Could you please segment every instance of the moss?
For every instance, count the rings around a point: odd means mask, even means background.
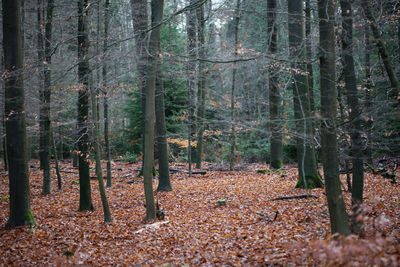
[[[31,210],[30,209],[25,213],[24,220],[24,225],[35,225],[35,221]]]
[[[270,165],[271,169],[279,169],[283,167],[283,164],[282,160],[273,160]]]
[[[306,175],[307,189],[320,188],[324,187],[322,179],[320,175],[319,174],[316,174],[312,175]],[[304,181],[305,180],[299,177],[299,179],[295,187],[296,188],[305,188]]]
[[[257,173],[266,174],[270,174],[271,172],[271,170],[269,169],[260,169],[255,172]]]

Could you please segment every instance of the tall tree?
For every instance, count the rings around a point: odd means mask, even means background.
[[[375,40],[376,45],[377,45],[380,56],[384,64],[385,69],[390,81],[391,85],[391,89],[388,95],[395,101],[397,101],[397,104],[400,103],[400,96],[399,98],[400,90],[400,85],[394,69],[391,60],[390,56],[388,55],[385,43],[382,39],[382,37],[372,12],[373,9],[368,0],[361,0],[361,5],[364,11],[366,17],[369,22],[373,36]]]
[[[281,96],[279,91],[278,82],[278,71],[272,62],[269,68],[269,106],[271,131],[270,148],[270,164],[271,168],[276,169],[280,169],[283,165],[283,154],[281,126],[280,119],[281,121],[280,110]],[[269,42],[269,52],[272,56],[276,56],[278,51],[277,46],[277,39],[276,10],[276,0],[268,0],[267,3],[268,30]]]
[[[236,134],[235,131],[235,113],[234,115],[235,107],[236,81],[237,67],[237,63],[233,63],[232,78],[231,92],[230,113],[231,126],[230,139],[230,165],[229,169],[232,170],[234,169],[235,159]],[[237,0],[236,5],[234,19],[234,44],[233,42],[234,47],[234,51],[233,55],[234,59],[237,56],[239,47],[239,40],[238,36],[240,19],[241,14],[240,10],[241,6],[241,0]]]
[[[133,25],[135,33],[136,63],[138,75],[138,86],[140,90],[141,94],[142,112],[142,147],[143,159],[144,157],[145,151],[144,147],[146,135],[145,134],[145,112],[146,94],[145,92],[146,88],[146,84],[147,52],[147,42],[148,14],[147,0],[130,0],[131,8]],[[142,170],[144,167],[144,162],[142,162]]]
[[[206,77],[205,62],[202,60],[200,60],[198,64],[198,85],[197,83],[198,91],[197,96],[198,100],[197,119],[197,135],[196,158],[196,168],[201,169],[202,156],[203,144],[204,128],[205,118],[205,110],[206,88],[205,84],[206,82]],[[204,5],[201,5],[197,10],[197,30],[198,54],[199,58],[204,59],[206,54],[205,41],[205,26],[204,9]]]
[[[89,45],[88,12],[88,0],[78,0],[78,61],[79,59],[78,68],[78,76],[80,85],[78,99],[78,117],[77,122],[79,133],[77,142],[78,150],[79,174],[80,196],[80,201],[79,210],[92,210],[93,208],[91,196],[90,178],[89,169],[89,140],[88,135],[89,127],[88,123],[89,99],[89,80],[90,70],[88,58]]]
[[[294,115],[296,122],[296,132],[297,154],[299,179],[296,187],[308,188],[323,187],[322,180],[318,172],[316,163],[315,150],[313,144],[313,130],[311,120],[310,96],[308,83],[307,68],[305,61],[304,31],[303,4],[303,0],[288,1],[289,23],[289,39],[290,53],[293,60],[292,65],[293,81],[292,85],[294,104]]]
[[[187,20],[186,25],[187,35],[188,41],[187,48],[189,59],[187,63],[188,85],[188,142],[188,148],[189,178],[192,174],[192,136],[194,131],[195,117],[195,111],[196,101],[195,97],[196,79],[196,62],[195,64],[196,56],[196,13],[194,9],[190,9],[187,13],[186,20]],[[190,0],[190,4],[191,6],[195,4],[197,0]]]
[[[336,132],[336,125],[335,121],[337,109],[337,103],[336,98],[337,94],[335,82],[336,81],[335,60],[334,7],[333,0],[320,0],[318,3],[319,25],[320,33],[320,51],[324,51],[320,56],[320,73],[321,95],[321,106],[322,124],[321,128],[322,144],[322,155],[328,206],[330,216],[331,232],[345,235],[349,235],[350,231],[348,223],[348,219],[341,189],[340,184],[338,168],[338,152]]]
[[[40,109],[40,156],[41,166],[43,170],[43,183],[42,194],[51,194],[51,188],[50,165],[51,147],[51,126],[50,113],[51,85],[51,72],[50,67],[52,55],[51,47],[52,37],[52,22],[54,6],[54,0],[47,0],[46,16],[45,14],[46,19],[44,21],[44,11],[43,0],[38,0],[38,36],[39,62],[41,69],[43,81],[42,87],[40,90],[40,102],[41,100]],[[42,27],[45,26],[44,33],[44,37]],[[44,42],[44,52],[43,49],[43,40]]]
[[[166,129],[165,116],[164,93],[162,74],[160,67],[159,60],[157,60],[157,67],[158,67],[156,79],[156,86],[155,105],[156,119],[157,141],[158,152],[159,166],[159,182],[157,190],[160,191],[171,191],[172,189],[170,181],[169,165],[168,156],[168,147],[166,135],[167,133]],[[160,51],[160,41],[159,43],[158,51]]]
[[[356,221],[358,214],[360,204],[361,205],[363,198],[363,182],[364,178],[362,153],[361,128],[359,97],[356,85],[356,77],[354,65],[353,50],[353,15],[350,1],[346,0],[341,0],[340,2],[343,20],[342,24],[343,30],[343,34],[341,39],[342,43],[342,57],[344,64],[345,88],[345,92],[350,110],[349,120],[351,121],[350,127],[352,166],[352,203],[354,206],[354,211],[352,217],[353,227],[353,231],[359,232],[360,230]]]
[[[7,151],[9,163],[9,187],[10,196],[9,201],[10,209],[9,218],[6,226],[11,227],[34,224],[34,220],[30,208],[30,194],[28,164],[28,153],[26,143],[26,129],[24,105],[23,60],[23,44],[21,30],[21,4],[20,0],[2,0],[3,30],[3,45],[5,73],[9,74],[5,77],[5,109],[6,129]]]
[[[145,142],[144,165],[143,169],[144,181],[144,187],[146,203],[146,220],[151,221],[155,219],[156,214],[153,190],[152,185],[154,158],[154,134],[155,112],[155,96],[156,78],[159,64],[161,23],[163,15],[164,0],[151,0],[151,24],[152,30],[150,34],[148,53],[149,52],[146,76],[146,92],[145,115]]]
[[[109,34],[110,4],[109,0],[106,0],[104,8],[105,15],[104,16],[104,27],[103,50],[103,58],[102,75],[103,81],[104,113],[104,132],[105,146],[107,163],[107,187],[111,187],[112,185],[111,157],[109,137],[109,118],[108,95],[108,72],[107,63],[105,59],[107,51]]]

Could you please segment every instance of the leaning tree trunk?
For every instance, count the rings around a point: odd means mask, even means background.
[[[363,187],[364,173],[363,168],[361,132],[361,125],[359,101],[359,97],[356,85],[356,78],[354,66],[353,49],[353,27],[352,10],[350,2],[347,0],[341,0],[340,3],[342,12],[343,22],[342,50],[344,62],[345,86],[345,92],[350,110],[349,119],[351,123],[350,126],[352,167],[352,201],[353,207],[352,224],[354,232],[360,232],[360,225],[356,220],[360,210],[360,206],[363,200]]]
[[[390,81],[391,85],[391,90],[388,96],[398,103],[400,103],[400,99],[399,95],[400,91],[400,85],[394,69],[391,60],[390,56],[388,55],[386,47],[379,30],[376,22],[371,11],[373,9],[370,5],[368,0],[361,0],[361,5],[364,11],[364,13],[369,23],[381,58],[384,64],[385,69]]]
[[[232,66],[233,67],[232,74],[231,96],[230,111],[231,128],[230,137],[230,155],[229,159],[230,163],[229,168],[231,171],[234,169],[235,161],[236,157],[235,156],[236,136],[235,129],[235,119],[234,114],[236,87],[236,80],[237,66],[235,62]],[[238,33],[239,29],[240,17],[240,10],[241,0],[237,0],[236,5],[234,21],[234,50],[233,57],[235,58],[237,55],[237,51],[239,44]]]
[[[348,219],[341,189],[340,184],[338,168],[338,152],[336,132],[336,123],[335,123],[337,108],[336,95],[337,95],[335,83],[336,76],[335,65],[335,46],[334,23],[334,7],[333,0],[320,0],[318,3],[320,36],[320,48],[323,52],[320,56],[320,73],[321,95],[321,106],[322,124],[321,128],[322,144],[322,151],[324,172],[329,213],[330,214],[331,232],[345,235],[349,235],[350,231],[348,223]]]
[[[2,0],[3,30],[3,48],[5,64],[5,73],[9,73],[5,78],[5,107],[6,129],[7,151],[9,163],[9,190],[10,196],[9,201],[10,213],[6,227],[14,227],[22,225],[34,225],[34,220],[30,208],[30,194],[28,164],[28,153],[26,143],[26,127],[24,107],[23,61],[23,46],[21,30],[21,4],[20,0]]]
[[[283,164],[282,130],[280,109],[281,97],[279,90],[278,83],[278,74],[279,70],[275,68],[273,62],[269,68],[269,104],[271,133],[270,144],[270,167],[274,169],[278,169],[282,168]],[[276,56],[278,52],[277,45],[276,5],[276,0],[268,0],[268,9],[267,13],[268,19],[268,36],[270,36],[269,52],[272,56]]]
[[[144,187],[146,203],[146,221],[153,221],[156,217],[156,213],[152,183],[154,160],[154,134],[155,112],[155,96],[156,78],[159,62],[159,48],[161,27],[160,22],[162,22],[164,1],[162,0],[151,0],[151,7],[152,12],[151,17],[151,24],[153,28],[150,35],[149,46],[148,51],[149,53],[146,77],[146,92],[145,115],[145,142],[143,174],[144,176]]]
[[[203,144],[204,129],[205,117],[205,109],[206,87],[205,88],[206,76],[205,65],[204,61],[200,60],[198,66],[198,92],[197,96],[198,100],[197,119],[197,135],[196,158],[196,168],[201,169],[202,158]],[[205,45],[205,28],[204,9],[204,5],[201,5],[197,10],[197,29],[199,58],[204,59],[206,54]]]
[[[88,123],[89,95],[89,77],[90,71],[88,59],[89,44],[88,13],[88,0],[79,0],[78,5],[78,58],[79,62],[78,67],[78,74],[80,86],[78,98],[78,119],[77,119],[79,134],[77,143],[78,149],[79,176],[80,194],[80,202],[79,209],[80,211],[87,210],[93,210],[94,208],[92,204],[89,167],[89,155],[88,151],[89,147],[89,140],[88,135],[89,127]]]
[[[105,13],[104,24],[104,28],[103,51],[103,65],[102,72],[103,80],[104,114],[104,133],[105,145],[107,165],[107,187],[112,187],[112,180],[111,159],[110,147],[109,138],[109,123],[108,92],[108,86],[107,88],[108,80],[108,72],[106,60],[106,56],[108,43],[109,21],[110,16],[109,11],[110,5],[109,0],[106,0],[104,8]]]
[[[314,188],[323,186],[322,179],[318,172],[314,146],[313,145],[313,130],[311,121],[311,117],[307,68],[305,63],[304,34],[303,1],[299,0],[288,1],[289,21],[289,41],[291,57],[294,62],[291,64],[294,82],[292,83],[294,103],[294,112],[296,123],[296,129],[297,135],[296,139],[297,147],[298,170],[299,176],[296,188]]]

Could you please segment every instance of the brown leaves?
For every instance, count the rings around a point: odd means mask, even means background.
[[[238,172],[213,171],[210,167],[205,175],[188,178],[186,173],[175,173],[171,175],[173,192],[158,192],[160,207],[166,212],[166,219],[149,225],[144,222],[145,209],[142,178],[135,178],[136,183],[129,183],[140,169],[140,164],[117,164],[114,169],[114,185],[107,192],[114,220],[111,224],[104,224],[100,198],[96,181],[92,181],[92,196],[96,210],[91,212],[78,212],[79,185],[71,183],[79,178],[76,173],[65,173],[64,191],[60,192],[56,189],[55,174],[51,196],[41,196],[42,176],[40,170],[31,169],[32,210],[38,226],[32,228],[0,229],[0,265],[144,265],[179,264],[202,265],[279,265],[300,264],[313,265],[346,264],[353,256],[359,263],[363,260],[371,265],[390,265],[399,261],[399,223],[400,219],[398,187],[386,180],[371,174],[366,174],[365,197],[366,210],[362,218],[365,223],[366,230],[365,237],[339,240],[330,239],[329,216],[323,189],[315,189],[311,192],[294,188],[297,177],[297,169],[288,167],[280,173],[256,174],[256,169],[266,169],[266,165],[248,165]],[[8,199],[1,199],[0,204],[0,224],[4,226],[8,217]],[[275,197],[312,194],[319,198],[269,201]],[[0,196],[8,196],[8,178],[4,173],[0,175]],[[185,164],[174,164],[173,169],[184,169]],[[346,203],[350,203],[350,195],[345,193]],[[217,206],[218,200],[224,200],[225,205]],[[359,248],[368,247],[362,255]]]

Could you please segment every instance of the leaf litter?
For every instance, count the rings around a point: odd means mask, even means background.
[[[204,175],[195,175],[190,179],[186,173],[171,173],[172,192],[156,192],[161,207],[166,213],[165,220],[148,223],[144,221],[145,213],[143,186],[140,178],[134,178],[141,164],[116,163],[113,174],[113,187],[106,189],[113,218],[112,223],[104,223],[97,181],[92,179],[92,197],[95,211],[78,212],[79,200],[79,184],[72,182],[79,180],[77,173],[64,173],[62,192],[56,188],[55,174],[53,172],[52,195],[41,195],[42,173],[36,168],[30,168],[31,194],[31,205],[37,226],[8,229],[0,228],[0,265],[18,266],[51,265],[67,266],[74,265],[167,265],[260,265],[264,266],[283,265],[355,265],[397,266],[400,262],[400,201],[399,186],[377,175],[366,173],[365,178],[364,210],[359,219],[364,221],[365,232],[361,235],[344,238],[330,235],[329,216],[324,189],[303,190],[294,188],[297,178],[297,171],[293,166],[278,173],[262,174],[256,173],[256,169],[269,167],[265,165],[249,165],[239,171],[214,171],[211,166]],[[8,176],[3,171],[0,175],[0,225],[4,226],[8,218]],[[317,198],[284,199],[276,201],[271,199],[288,196],[313,194]],[[344,196],[350,213],[350,193],[344,192]],[[173,168],[184,168],[184,164],[174,164]],[[222,199],[226,205],[216,205]],[[68,169],[67,163],[63,163],[62,168]],[[157,183],[154,179],[154,191]],[[127,183],[133,180],[138,182]]]

